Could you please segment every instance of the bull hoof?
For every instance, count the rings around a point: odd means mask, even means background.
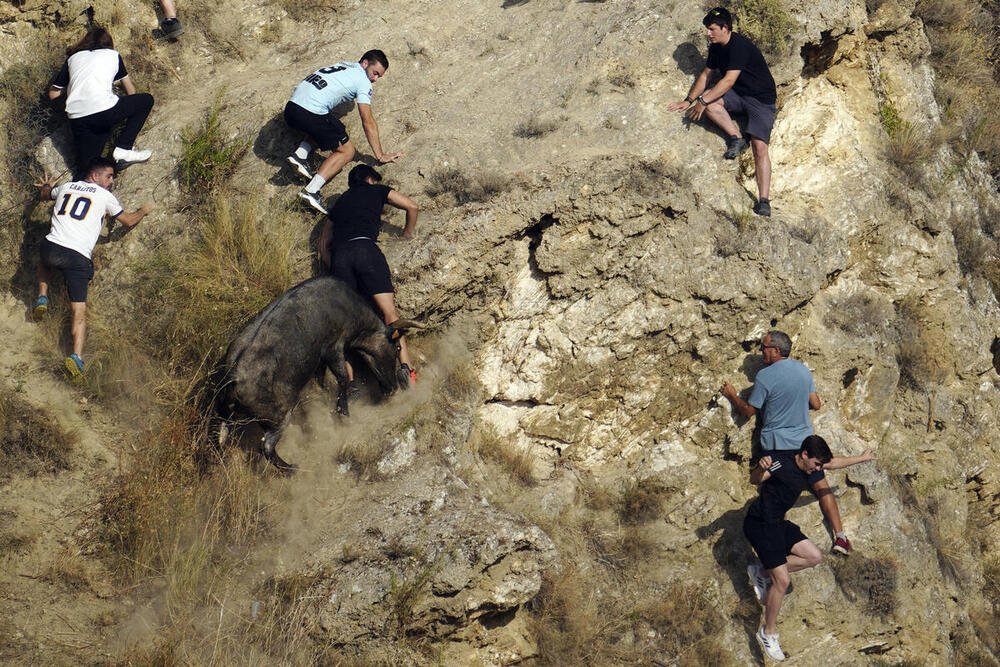
[[[280,472],[287,475],[292,474],[298,470],[298,466],[286,462],[277,454],[272,452],[270,455],[265,454],[265,459],[271,464]]]

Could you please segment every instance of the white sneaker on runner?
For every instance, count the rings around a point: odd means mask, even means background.
[[[321,201],[317,193],[311,193],[305,190],[303,190],[298,193],[298,197],[302,199],[317,211],[325,215],[328,213]]]
[[[766,599],[771,580],[769,576],[765,574],[762,564],[756,561],[751,563],[747,566],[747,570],[750,582],[760,603],[765,604]]]
[[[124,149],[116,146],[112,155],[113,159],[119,162],[132,164],[146,162],[151,158],[152,150],[144,150]]]
[[[313,175],[309,170],[307,163],[293,154],[288,156],[286,159],[296,173],[308,180],[312,179]]]
[[[779,644],[779,638],[778,634],[766,634],[762,626],[755,635],[757,640],[766,656],[776,661],[783,661],[786,657]]]

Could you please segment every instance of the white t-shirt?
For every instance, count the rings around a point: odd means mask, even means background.
[[[45,238],[56,244],[76,251],[89,259],[100,234],[105,213],[115,218],[122,213],[123,209],[116,197],[109,191],[89,181],[74,181],[60,185],[51,190],[51,198],[56,201],[51,221],[51,231]]]
[[[359,62],[343,62],[318,70],[304,79],[293,91],[290,101],[313,113],[320,115],[326,114],[345,101],[355,100],[360,104],[372,104],[373,86]]]
[[[69,118],[77,118],[101,112],[111,108],[117,104],[118,98],[113,91],[113,83],[119,81],[128,75],[119,53],[112,49],[95,49],[76,52],[69,57],[52,84],[56,88],[67,88],[65,109]]]

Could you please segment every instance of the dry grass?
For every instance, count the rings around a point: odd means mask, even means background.
[[[925,130],[916,127],[909,123],[903,122],[897,129],[889,134],[886,149],[887,155],[890,161],[913,181],[920,181],[922,170],[931,156],[932,150],[936,148],[933,134]]]
[[[833,559],[833,569],[838,585],[850,601],[859,605],[865,611],[873,616],[890,617],[896,609],[897,565],[893,559],[887,556],[868,557],[860,554],[856,554],[847,559]]]
[[[11,530],[4,528],[0,530],[0,558],[27,550],[37,541],[37,534],[25,531],[19,529]],[[15,517],[13,514],[6,512],[0,512],[0,516],[6,524],[10,519]]]
[[[831,299],[823,319],[826,327],[839,329],[852,336],[861,339],[879,339],[884,335],[894,314],[890,305],[874,297],[869,292],[854,292],[849,294]]]
[[[617,512],[622,522],[628,524],[639,524],[648,522],[658,518],[662,510],[663,503],[674,491],[655,478],[648,477],[641,480],[626,483],[616,507]]]
[[[561,122],[554,119],[544,119],[533,116],[516,125],[513,131],[513,136],[518,138],[529,139],[539,138],[556,130],[560,126]]]
[[[704,585],[675,582],[653,602],[648,602],[639,608],[638,614],[662,636],[668,648],[668,654],[696,659],[700,656],[706,661],[694,664],[723,664],[733,659],[718,643],[723,629],[724,619],[719,613],[717,602]],[[679,664],[692,664],[682,660]]]
[[[69,458],[77,439],[74,434],[65,430],[45,410],[33,406],[18,394],[13,387],[3,381],[0,385],[0,449],[4,462],[0,474],[0,482],[13,474],[35,475],[46,472],[55,472],[69,468]]]
[[[749,38],[766,55],[780,58],[788,54],[791,34],[796,27],[791,15],[780,0],[739,0],[730,7],[736,22],[734,29]]]
[[[479,428],[476,449],[480,456],[497,464],[513,479],[526,486],[532,486],[537,483],[533,470],[533,457],[527,449],[519,446],[501,434],[492,425],[483,425]]]
[[[952,216],[949,221],[956,250],[959,267],[963,275],[970,277],[980,276],[984,277],[995,287],[1000,285],[1000,248],[996,239],[988,236],[979,228],[974,219]]]
[[[94,585],[93,575],[87,562],[82,556],[67,549],[62,549],[38,575],[41,580],[73,590],[80,591],[93,589]]]
[[[456,168],[436,169],[432,174],[424,191],[430,196],[435,198],[442,195],[451,195],[456,205],[488,201],[494,197],[507,191],[510,186],[510,178],[496,172],[488,172],[476,173],[470,176],[465,172]]]
[[[273,4],[284,9],[290,18],[299,22],[322,22],[329,18],[331,14],[343,10],[343,0],[275,0]]]
[[[943,325],[934,323],[933,316],[915,295],[905,299],[896,305],[896,328],[898,335],[899,345],[896,356],[901,375],[915,388],[930,390],[944,382],[954,370],[955,363],[952,347],[940,344],[940,340],[949,340],[949,334]]]

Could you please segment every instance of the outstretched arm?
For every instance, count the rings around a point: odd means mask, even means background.
[[[864,451],[861,455],[852,457],[835,457],[823,466],[824,470],[834,470],[846,468],[864,462],[875,460],[872,448]]]
[[[419,208],[415,201],[409,197],[395,190],[391,190],[388,195],[388,203],[397,208],[406,211],[406,220],[402,238],[408,239],[413,237],[418,215]]]
[[[130,213],[124,212],[121,213],[115,218],[125,226],[130,228],[134,226],[149,213],[153,210],[153,205],[148,202],[143,204],[140,208]]]
[[[733,385],[726,381],[720,389],[720,393],[728,399],[739,412],[748,418],[756,415],[756,408],[745,401],[739,396]]]
[[[373,151],[375,157],[380,163],[384,164],[394,162],[399,158],[403,156],[403,152],[393,153],[384,153],[381,145],[378,127],[373,115],[370,104],[366,104],[358,103],[357,106],[367,140]]]

